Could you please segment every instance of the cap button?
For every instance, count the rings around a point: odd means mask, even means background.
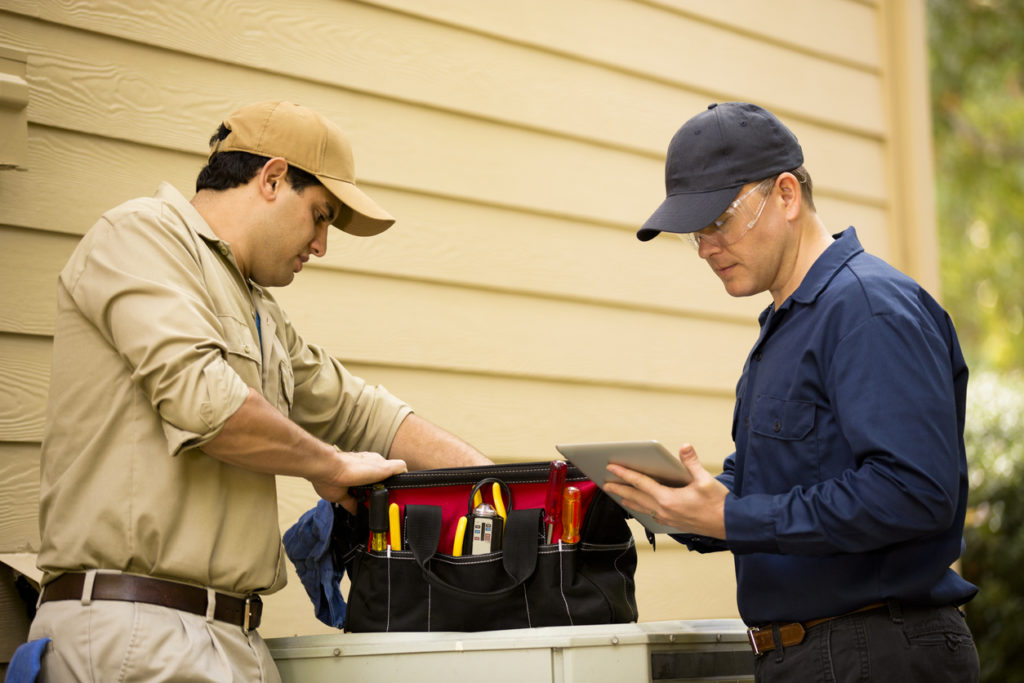
[[[716,108],[718,105],[718,103],[713,103],[708,106],[708,110],[710,110]]]

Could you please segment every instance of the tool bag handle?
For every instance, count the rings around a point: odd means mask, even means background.
[[[475,591],[454,585],[437,574],[431,567],[431,561],[437,552],[442,524],[442,507],[430,505],[407,505],[406,510],[406,534],[408,546],[421,569],[425,580],[435,586],[467,596],[486,598],[504,595],[521,587],[534,573],[538,556],[541,509],[509,510],[503,538],[503,566],[509,580],[508,584],[489,591]]]

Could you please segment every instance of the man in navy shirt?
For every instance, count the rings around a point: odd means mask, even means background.
[[[968,489],[963,434],[968,373],[950,317],[915,281],[863,250],[853,227],[833,237],[815,212],[811,183],[797,138],[774,115],[750,103],[714,104],[682,125],[669,146],[666,169],[667,198],[636,235],[646,241],[663,232],[675,233],[693,245],[734,297],[770,292],[773,302],[759,317],[761,330],[737,385],[732,434],[736,450],[725,459],[722,475],[713,478],[700,464],[693,446],[685,445],[679,454],[695,478],[686,488],[665,488],[642,474],[613,465],[608,468],[628,484],[608,487],[633,509],[646,511],[683,532],[673,537],[697,551],[728,550],[734,553],[740,614],[749,627],[758,681],[850,680],[977,681],[978,661],[973,640],[958,608],[978,591],[950,568],[960,555]]]

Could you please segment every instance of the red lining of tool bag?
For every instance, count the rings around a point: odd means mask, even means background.
[[[447,554],[451,554],[458,518],[469,513],[469,500],[474,484],[424,488],[393,488],[388,490],[389,503],[398,503],[404,521],[406,505],[433,505],[442,507],[442,527],[438,551]],[[508,484],[511,491],[511,505],[505,500],[505,510],[539,508],[544,507],[548,485],[545,480],[533,483],[520,483]],[[582,521],[599,487],[591,480],[566,481],[566,486],[576,486],[581,492]],[[493,505],[490,484],[481,488],[483,501]],[[553,541],[557,542],[561,536],[561,527],[555,530]]]

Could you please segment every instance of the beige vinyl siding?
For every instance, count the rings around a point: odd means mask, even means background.
[[[104,210],[169,180],[189,196],[219,117],[248,101],[280,97],[310,105],[337,121],[353,140],[359,184],[399,219],[393,229],[373,239],[332,232],[327,258],[309,264],[293,286],[275,292],[304,336],[326,346],[355,372],[405,397],[423,416],[456,432],[499,461],[551,459],[558,441],[658,438],[673,448],[691,440],[713,471],[729,451],[733,388],[767,297],[733,300],[693,252],[671,236],[640,244],[633,233],[663,198],[663,161],[668,140],[683,121],[713,101],[749,100],[771,108],[796,132],[804,146],[821,216],[836,231],[855,224],[868,248],[918,276],[934,270],[934,234],[927,191],[893,192],[893,182],[909,169],[931,173],[927,151],[903,140],[922,104],[920,92],[897,87],[923,72],[923,61],[901,43],[923,11],[921,1],[802,0],[706,2],[699,0],[575,0],[484,3],[474,0],[412,0],[210,3],[199,0],[0,0],[0,44],[28,54],[29,170],[0,172],[0,511],[0,552],[32,552],[38,545],[35,512],[57,274],[78,239]],[[638,589],[642,620],[736,616],[729,555],[693,556],[664,536],[653,554],[640,534]],[[286,590],[268,599],[264,636],[323,632],[294,576]],[[280,480],[282,528],[314,503],[312,489],[301,480]]]

